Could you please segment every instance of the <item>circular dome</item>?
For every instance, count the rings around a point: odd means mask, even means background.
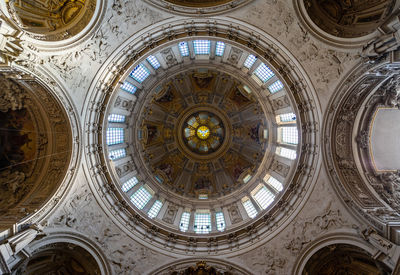
[[[127,202],[135,209],[140,209],[153,219],[173,227],[176,221],[178,230],[202,234],[214,231],[224,231],[228,224],[232,227],[242,224],[270,207],[281,195],[286,187],[285,183],[295,169],[299,137],[295,110],[286,94],[284,84],[270,67],[249,52],[243,52],[239,67],[220,66],[230,50],[232,59],[237,58],[237,48],[227,42],[201,39],[183,41],[147,56],[132,68],[131,72],[123,79],[121,89],[114,97],[113,104],[109,106],[105,134],[105,141],[108,147],[108,154],[116,174],[117,187],[122,191]],[[167,68],[166,61],[180,58],[180,65]],[[189,227],[194,215],[194,228]]]
[[[235,242],[243,248],[249,246],[254,232],[265,240],[273,232],[288,221],[305,201],[319,166],[318,125],[320,114],[301,70],[291,62],[286,50],[277,51],[265,35],[255,44],[249,44],[247,37],[253,30],[237,26],[238,33],[232,33],[232,23],[224,20],[212,23],[218,26],[218,36],[208,36],[209,21],[194,19],[198,27],[195,37],[185,31],[185,25],[180,21],[174,22],[176,36],[171,37],[157,27],[154,36],[156,42],[150,50],[146,41],[131,38],[101,71],[96,86],[91,88],[91,107],[87,111],[87,123],[88,143],[87,149],[88,172],[93,174],[91,188],[117,224],[132,238],[151,239],[152,244],[162,249],[173,248],[176,253],[209,253],[210,249],[219,253],[230,253]],[[208,153],[198,153],[185,142],[184,129],[191,117],[199,116],[204,112],[220,121],[224,131],[220,144]],[[192,134],[199,140],[197,130],[200,126],[213,127],[203,122]],[[211,158],[207,158],[207,154],[216,154]]]

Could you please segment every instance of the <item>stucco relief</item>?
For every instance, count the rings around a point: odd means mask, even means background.
[[[301,23],[295,15],[293,8],[287,3],[283,1],[270,1],[263,6],[250,4],[246,14],[241,14],[238,10],[235,15],[247,22],[254,24],[263,29],[281,41],[296,57],[307,68],[315,86],[322,98],[328,97],[330,91],[332,82],[336,79],[340,79],[343,74],[353,65],[358,57],[358,53],[354,51],[352,52],[342,52],[337,50],[326,48],[321,42],[317,41]]]
[[[52,218],[45,222],[45,225],[49,227],[62,230],[62,228],[67,227],[74,229],[86,236],[90,236],[91,240],[98,244],[112,266],[115,274],[143,274],[151,267],[157,266],[171,258],[149,249],[143,246],[129,238],[126,233],[117,228],[105,215],[95,200],[85,183],[82,180],[80,185],[75,186],[76,190],[71,193],[71,199],[65,202],[55,214]]]

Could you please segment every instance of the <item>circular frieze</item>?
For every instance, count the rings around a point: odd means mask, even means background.
[[[217,14],[221,13],[226,12],[244,5],[252,1],[253,0],[208,0],[204,1],[196,0],[145,0],[156,6],[162,8],[166,10],[182,14],[196,15],[213,14]]]
[[[233,2],[233,0],[164,0],[167,2],[178,5],[190,7],[209,7],[216,6],[228,3]]]

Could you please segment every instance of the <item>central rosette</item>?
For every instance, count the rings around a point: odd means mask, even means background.
[[[224,140],[225,136],[225,129],[223,124],[220,118],[215,114],[211,112],[207,111],[200,111],[192,114],[188,117],[183,125],[183,133],[184,141],[191,151],[200,154],[206,154],[214,152],[220,147]]]
[[[206,139],[210,136],[210,130],[207,126],[203,125],[201,126],[197,129],[197,136],[201,139],[205,140]]]

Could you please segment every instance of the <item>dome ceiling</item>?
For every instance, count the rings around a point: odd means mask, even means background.
[[[214,70],[199,69],[189,71],[175,76],[165,84],[156,88],[155,95],[149,104],[144,107],[145,112],[140,121],[140,138],[144,160],[149,169],[150,177],[154,178],[168,189],[187,197],[215,198],[228,193],[240,187],[256,174],[265,152],[267,139],[263,131],[267,129],[267,124],[265,115],[255,96],[248,87],[236,79],[228,75]]]

